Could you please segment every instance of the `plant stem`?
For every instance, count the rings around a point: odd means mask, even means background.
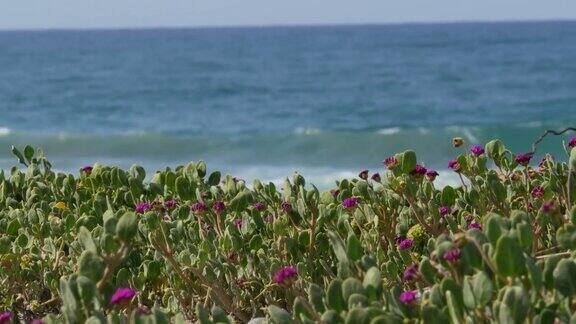
[[[113,274],[116,267],[122,262],[125,255],[128,249],[126,245],[123,242],[119,250],[110,257],[105,257],[106,264],[107,264],[105,269],[104,274],[100,281],[97,284],[97,288],[101,291],[104,289],[107,282]]]
[[[538,260],[547,258],[557,256],[570,256],[570,252],[568,251],[564,252],[562,252],[549,254],[538,256],[536,256],[537,261]]]

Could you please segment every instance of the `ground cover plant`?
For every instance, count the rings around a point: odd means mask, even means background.
[[[175,322],[225,323],[254,321],[278,323],[465,323],[543,323],[566,322],[576,319],[576,205],[576,183],[573,178],[576,165],[576,137],[565,143],[566,158],[535,152],[513,153],[498,140],[471,146],[456,137],[454,157],[446,165],[463,180],[460,186],[435,187],[436,171],[427,169],[411,150],[385,158],[381,172],[361,171],[356,179],[341,179],[332,190],[321,192],[296,173],[281,186],[255,181],[249,186],[241,179],[210,172],[202,161],[155,173],[147,178],[143,167],[134,166],[128,170],[98,164],[81,168],[79,175],[55,173],[42,151],[28,147],[12,150],[22,166],[0,173],[0,323],[21,322],[48,323],[162,323]]]

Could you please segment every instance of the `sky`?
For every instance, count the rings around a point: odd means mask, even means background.
[[[281,0],[83,0],[0,0],[0,29],[106,28],[157,27],[172,27],[270,25],[399,23],[412,22],[488,21],[527,20],[569,20],[576,19],[576,0]]]

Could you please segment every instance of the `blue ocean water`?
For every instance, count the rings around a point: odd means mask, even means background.
[[[494,137],[502,138],[514,151],[526,151],[537,136],[545,130],[576,126],[576,22],[541,22],[537,23],[483,23],[346,26],[85,31],[0,31],[0,167],[7,168],[15,162],[8,150],[10,144],[42,146],[57,169],[72,171],[96,161],[127,167],[134,163],[144,165],[150,174],[157,169],[201,159],[207,161],[210,169],[220,169],[246,179],[257,177],[277,181],[297,170],[321,186],[328,186],[335,178],[354,175],[361,169],[378,170],[386,156],[407,148],[415,149],[423,163],[432,168],[445,169],[446,160],[459,153],[449,145],[451,137],[462,136],[470,143],[481,144]],[[561,139],[546,140],[540,150],[549,150],[562,157]]]

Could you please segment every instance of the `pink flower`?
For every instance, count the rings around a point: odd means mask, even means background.
[[[236,219],[234,220],[234,224],[239,230],[242,227],[243,221],[242,219]]]
[[[135,208],[136,213],[141,214],[142,214],[151,209],[152,207],[152,205],[148,202],[141,202],[137,204]]]
[[[371,177],[372,180],[379,183],[381,182],[381,177],[379,173],[374,173]]]
[[[395,168],[396,167],[398,163],[397,159],[393,156],[391,156],[387,158],[383,161],[384,166],[385,165],[386,165],[387,169],[391,170]]]
[[[349,198],[345,198],[342,202],[342,206],[347,209],[356,208],[359,202],[359,198],[353,197],[347,197]]]
[[[265,209],[266,207],[264,203],[260,202],[257,202],[253,204],[253,208],[257,210],[257,211],[261,211]]]
[[[541,208],[542,208],[542,211],[547,212],[547,213],[552,211],[554,208],[554,202],[553,200],[543,201]]]
[[[216,213],[220,213],[225,210],[225,206],[224,202],[220,201],[215,201],[212,208]]]
[[[545,156],[541,158],[538,164],[538,168],[541,169],[544,167],[545,167],[545,165],[548,160],[547,156]]]
[[[203,202],[200,201],[193,204],[192,204],[190,208],[192,212],[196,214],[200,214],[206,210],[207,208],[206,204]]]
[[[483,154],[484,154],[485,151],[483,147],[479,145],[474,145],[470,148],[470,152],[474,154],[475,156],[479,156]]]
[[[427,169],[424,167],[418,164],[417,163],[414,169],[411,173],[411,174],[418,175],[425,175],[427,173]]]
[[[115,304],[126,303],[130,302],[132,299],[136,294],[136,290],[126,287],[121,287],[123,288],[118,288],[112,296],[110,300],[110,304],[115,305]]]
[[[406,282],[412,281],[417,277],[418,273],[418,265],[415,263],[413,263],[404,270],[403,275],[403,281]]]
[[[400,250],[405,250],[411,248],[413,245],[413,240],[411,239],[405,239],[399,242],[398,247]]]
[[[468,225],[468,229],[473,229],[482,230],[482,228],[481,224],[476,222],[473,222]]]
[[[442,206],[438,208],[438,211],[441,216],[444,216],[450,213],[450,207],[446,206]]]
[[[527,166],[532,158],[534,153],[530,152],[525,153],[517,154],[515,157],[515,161],[519,164],[525,166]]]
[[[11,320],[13,316],[13,313],[10,311],[5,311],[1,313],[0,314],[0,324],[6,324],[11,323]]]
[[[460,259],[461,253],[461,252],[459,249],[455,248],[456,249],[452,249],[444,253],[444,255],[443,255],[445,260],[452,263],[456,262]]]
[[[285,266],[276,272],[273,278],[273,281],[278,284],[285,286],[287,286],[291,285],[297,276],[297,270],[295,267],[291,266]]]
[[[457,160],[453,159],[448,161],[448,168],[449,168],[456,172],[460,172],[461,170],[461,166]]]
[[[93,167],[91,166],[85,166],[81,168],[81,171],[87,174],[89,174],[93,171]]]
[[[367,180],[369,175],[369,171],[368,170],[364,170],[359,173],[359,178],[364,179],[362,180]]]
[[[286,213],[288,213],[292,212],[292,205],[287,201],[283,201],[281,205],[281,209]]]
[[[439,175],[437,171],[433,170],[428,170],[426,173],[426,175],[429,180],[430,181],[434,181],[438,175]]]
[[[541,186],[536,186],[532,189],[531,193],[533,197],[541,197],[543,196],[545,191],[543,187]]]
[[[173,199],[169,200],[164,202],[164,207],[168,209],[172,209],[176,207],[176,201]]]
[[[403,304],[411,304],[415,302],[417,298],[417,291],[415,290],[411,290],[413,291],[405,291],[400,294],[399,299]]]
[[[571,149],[572,148],[576,147],[576,136],[574,136],[568,141],[568,145]]]

